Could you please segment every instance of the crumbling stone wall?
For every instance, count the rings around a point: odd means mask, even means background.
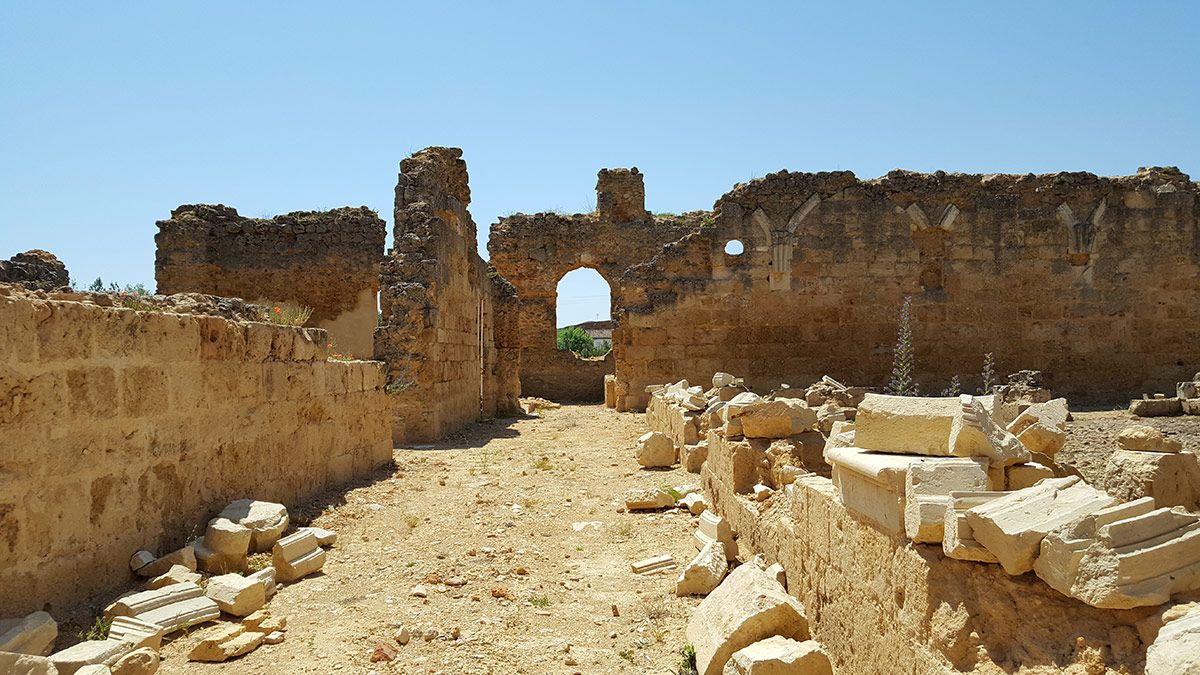
[[[460,149],[432,146],[402,161],[395,195],[394,246],[381,267],[381,299],[382,323],[375,333],[375,357],[387,363],[388,390],[391,395],[394,440],[400,443],[438,438],[482,416],[510,415],[519,413],[519,354],[512,334],[516,321],[516,290],[487,265],[477,253],[476,226],[467,208],[470,198],[467,169]]]
[[[158,222],[156,269],[158,292],[164,294],[191,292],[238,298],[264,303],[293,303],[314,309],[308,325],[327,329],[338,352],[366,358],[373,352],[373,332],[377,322],[377,295],[379,288],[379,267],[384,251],[385,223],[369,208],[341,208],[319,212],[296,212],[265,219],[248,218],[223,205],[183,205],[173,211],[169,219]]]
[[[1099,177],[1089,173],[1013,175],[916,174],[899,170],[872,181],[860,181],[850,172],[774,174],[737,186],[717,202],[712,222],[623,274],[614,342],[617,358],[615,392],[620,409],[642,409],[647,403],[645,385],[684,379],[703,381],[715,371],[735,372],[761,392],[781,384],[806,385],[827,373],[854,384],[881,386],[887,382],[897,331],[897,314],[905,296],[913,296],[917,376],[925,391],[938,391],[957,373],[969,389],[979,385],[984,353],[993,352],[999,373],[1041,369],[1050,388],[1080,402],[1107,402],[1137,397],[1144,391],[1166,391],[1196,370],[1200,357],[1200,232],[1196,184],[1176,169],[1150,168],[1125,177]],[[743,242],[745,253],[731,256],[723,250],[730,239]]]
[[[16,254],[7,261],[0,260],[0,283],[15,283],[33,290],[56,291],[69,289],[70,285],[69,275],[66,266],[52,253],[38,249]]]
[[[490,260],[499,272],[515,286],[520,298],[519,342],[521,350],[521,383],[524,394],[559,401],[602,401],[604,376],[614,372],[615,355],[611,354],[603,359],[584,359],[556,348],[556,310],[558,281],[568,272],[583,267],[594,269],[610,284],[614,300],[620,292],[618,278],[633,264],[648,260],[668,244],[697,229],[707,214],[699,212],[673,216],[652,216],[645,208],[643,175],[635,169],[601,169],[597,183],[597,211],[587,214],[564,215],[555,213],[517,214],[500,219],[491,229],[488,245]]]
[[[751,450],[747,441],[731,441],[712,431],[708,435],[708,456],[701,472],[705,493],[711,497],[711,508],[727,519],[738,536],[739,554],[747,559],[758,553],[787,569],[787,590],[804,604],[813,636],[827,649],[837,672],[855,673],[1040,672],[1141,673],[1146,647],[1138,636],[1137,623],[1158,609],[1151,607],[1124,610],[1098,609],[1061,594],[1031,575],[1010,576],[999,566],[946,558],[937,546],[904,544],[857,516],[837,499],[831,479],[813,475],[802,476],[785,488],[790,497],[761,503],[750,494],[738,494],[733,477],[757,472],[762,452]]]
[[[0,555],[4,568],[0,594],[0,616],[18,616],[44,607],[69,610],[127,585],[131,553],[143,548],[160,553],[176,549],[197,533],[193,530],[233,499],[250,497],[296,505],[319,492],[370,472],[392,458],[383,369],[379,363],[327,361],[326,331],[231,321],[224,318],[104,307],[88,302],[45,299],[0,285],[0,488]]]

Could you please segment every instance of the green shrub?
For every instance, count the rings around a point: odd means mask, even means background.
[[[611,348],[611,343],[605,340],[597,347],[592,338],[582,329],[576,326],[571,326],[557,330],[557,348],[561,351],[571,351],[581,357],[586,357],[604,356]]]

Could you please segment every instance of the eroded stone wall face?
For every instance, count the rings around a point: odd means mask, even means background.
[[[589,214],[562,215],[553,213],[519,214],[502,218],[492,228],[487,246],[492,265],[517,288],[520,304],[518,338],[521,351],[521,381],[523,394],[558,401],[602,401],[604,376],[614,372],[615,355],[600,360],[582,359],[556,348],[556,311],[558,283],[567,272],[583,267],[594,269],[608,282],[615,297],[618,293],[617,281],[630,265],[651,259],[667,244],[699,229],[707,214],[699,212],[673,216],[654,217],[646,211],[643,175],[635,169],[601,169],[597,183],[597,211]]]
[[[737,491],[735,476],[755,475],[763,453],[744,441],[729,441],[715,431],[708,433],[708,456],[702,470],[703,486],[714,510],[727,519],[738,538],[739,555],[747,559],[758,553],[787,569],[787,591],[803,602],[813,635],[828,651],[838,673],[885,673],[1012,672],[1026,668],[1041,672],[1141,672],[1144,653],[1135,625],[1149,613],[1149,608],[1128,610],[1098,609],[1061,594],[1030,576],[1010,576],[999,566],[946,558],[939,547],[901,544],[841,505],[830,479],[814,475],[802,476],[783,490],[788,496],[765,505]]]
[[[383,370],[380,363],[328,361],[325,331],[231,321],[218,317],[135,311],[72,301],[45,300],[0,285],[0,559],[5,567],[0,588],[0,616],[17,616],[43,607],[68,609],[109,594],[128,583],[130,555],[143,548],[162,554],[186,544],[228,501],[248,497],[296,505],[322,491],[363,475],[391,460],[391,448]]]
[[[368,359],[373,351],[373,331],[377,324],[377,297],[386,230],[385,222],[367,207],[335,209],[321,212],[296,212],[264,219],[242,217],[235,209],[221,205],[183,205],[173,211],[169,219],[158,222],[156,269],[157,292],[164,294],[191,292],[240,298],[264,304],[292,303],[313,308],[309,325],[328,329],[336,352]]]
[[[685,379],[701,383],[718,371],[737,373],[760,392],[785,384],[805,385],[827,374],[855,384],[883,386],[890,374],[900,306],[907,295],[913,298],[917,377],[924,391],[939,391],[958,373],[968,391],[978,387],[985,353],[993,353],[999,374],[1030,368],[1043,371],[1047,386],[1075,401],[1100,403],[1136,397],[1146,391],[1164,391],[1196,370],[1200,357],[1200,252],[1196,184],[1175,169],[1147,169],[1134,176],[1106,178],[1080,173],[1033,176],[892,173],[875,181],[860,181],[848,172],[808,174],[782,172],[738,186],[718,201],[712,224],[668,247],[652,261],[632,267],[617,283],[619,325],[614,335],[617,404],[623,410],[646,406],[645,385]],[[726,242],[737,239],[745,245],[742,255],[725,254]]]
[[[470,199],[467,170],[458,148],[428,148],[402,161],[395,199],[395,245],[383,263],[381,299],[382,323],[375,333],[375,357],[387,363],[395,442],[408,443],[438,438],[482,416],[514,414],[519,411],[517,373],[519,355],[509,336],[515,323],[513,289],[495,275],[477,253],[476,227],[467,209]]]
[[[67,290],[70,285],[69,275],[66,266],[52,253],[39,249],[35,249],[14,255],[8,261],[0,260],[0,283],[20,284],[27,289],[49,291]]]

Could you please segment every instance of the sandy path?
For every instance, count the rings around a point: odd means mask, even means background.
[[[639,471],[631,453],[636,437],[645,431],[642,415],[619,414],[598,406],[566,406],[537,418],[483,423],[437,445],[395,451],[397,470],[382,473],[367,485],[314,502],[295,516],[340,533],[322,573],[282,589],[269,605],[272,614],[288,616],[287,641],[224,664],[188,663],[186,650],[209,629],[202,628],[164,648],[162,673],[582,673],[587,672],[674,673],[687,619],[699,599],[677,599],[670,593],[675,576],[638,577],[630,572],[629,562],[665,552],[684,562],[693,555],[691,517],[681,510],[650,515],[622,513],[620,497],[627,488],[698,482],[698,477],[678,469],[662,472]],[[414,636],[391,663],[369,661],[377,641],[390,641],[402,623]],[[460,589],[436,583],[457,576],[467,581]],[[428,589],[427,601],[409,595],[417,583]],[[492,597],[492,588],[506,589],[512,600]],[[436,630],[439,636],[427,642],[421,634]],[[594,523],[577,532],[572,523]]]

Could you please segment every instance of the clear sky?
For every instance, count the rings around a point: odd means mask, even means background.
[[[429,144],[464,147],[482,246],[496,217],[515,211],[590,211],[599,167],[638,166],[646,175],[648,209],[675,212],[708,207],[737,182],[777,170],[849,169],[870,178],[892,169],[1025,172],[1075,170],[1124,175],[1143,165],[1175,165],[1198,178],[1200,166],[1200,2],[821,2],[544,2],[345,2],[64,3],[8,1],[0,5],[0,255],[41,247],[60,255],[79,284],[95,278],[153,286],[154,224],[180,203],[220,202],[251,216],[365,203],[389,221],[399,159]],[[604,285],[564,282],[560,325],[608,315]]]

